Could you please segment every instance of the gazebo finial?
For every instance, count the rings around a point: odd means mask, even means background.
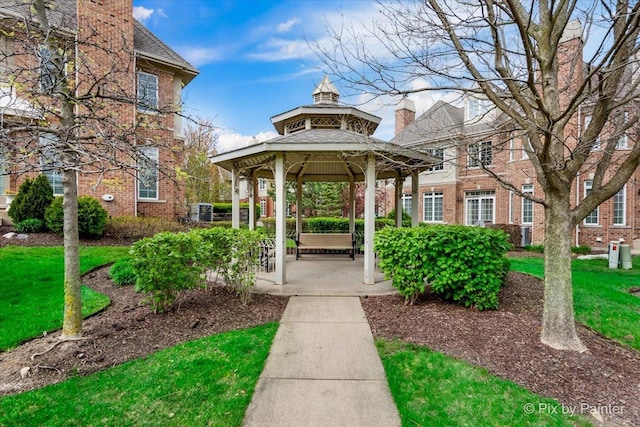
[[[329,78],[326,74],[322,80],[315,89],[312,94],[313,96],[314,104],[328,103],[331,104],[338,104],[338,100],[340,95],[339,91],[337,89],[329,79]]]

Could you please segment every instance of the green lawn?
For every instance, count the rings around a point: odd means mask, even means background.
[[[0,323],[2,330],[0,337],[0,352],[12,348],[24,341],[50,331],[59,329],[62,325],[63,307],[63,247],[30,247],[8,246],[0,249],[0,314]],[[86,272],[96,267],[112,262],[128,253],[129,247],[83,247],[80,252],[82,272]],[[82,290],[83,304],[83,315],[87,316],[96,312],[108,305],[110,301],[107,297],[84,286]]]
[[[491,375],[485,370],[426,348],[400,342],[377,340],[376,344],[383,363],[391,391],[399,411],[403,426],[473,426],[583,426],[590,425],[585,419],[563,415],[563,407],[555,400],[539,396],[511,382],[500,379]]]
[[[0,426],[93,426],[104,425],[203,426],[239,426],[249,403],[278,326],[275,322],[255,328],[229,332],[182,344],[86,377],[75,377],[65,382],[22,394],[0,398]]]
[[[608,260],[572,260],[572,272],[576,320],[605,335],[640,351],[640,298],[629,293],[630,288],[640,286],[640,257],[634,257],[632,270],[608,269]],[[527,273],[542,278],[544,274],[544,261],[540,258],[510,258],[512,270]]]

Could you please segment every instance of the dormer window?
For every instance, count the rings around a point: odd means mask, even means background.
[[[468,103],[468,109],[467,114],[468,120],[474,119],[474,118],[483,116],[490,111],[493,105],[491,101],[487,99],[473,98],[469,98]]]

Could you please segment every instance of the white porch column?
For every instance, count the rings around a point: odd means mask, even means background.
[[[402,227],[403,209],[403,205],[402,201],[404,180],[399,171],[396,172],[395,183],[395,227]]]
[[[301,175],[297,178],[296,189],[296,239],[298,239],[298,234],[302,232],[302,192],[302,188],[303,184]]]
[[[249,230],[255,230],[256,222],[255,198],[256,188],[256,179],[255,172],[252,173],[248,182],[248,196],[249,208],[248,212],[249,219],[248,217],[249,222],[248,226]]]
[[[286,283],[286,206],[284,158],[283,153],[277,153],[275,160],[275,179],[276,201],[277,205],[275,227],[276,231],[275,248],[275,282],[279,285]]]
[[[420,221],[419,216],[419,172],[412,172],[411,176],[412,180],[412,197],[411,201],[412,205],[411,226],[413,227],[417,227]]]
[[[373,242],[375,227],[375,192],[376,176],[375,157],[373,154],[369,154],[365,176],[365,189],[364,212],[364,284],[375,284],[375,260],[374,255]]]
[[[239,171],[234,167],[232,170],[232,228],[236,229],[240,228],[240,209],[239,186]]]
[[[349,233],[353,234],[355,231],[355,181],[352,175],[349,182]]]

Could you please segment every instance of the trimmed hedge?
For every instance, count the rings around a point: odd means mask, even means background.
[[[80,237],[89,238],[98,238],[104,236],[108,215],[107,211],[103,208],[98,200],[90,196],[80,196],[78,199],[78,229]],[[63,234],[64,217],[63,210],[63,197],[56,197],[51,204],[46,210],[45,214],[45,218],[48,228],[52,231],[59,234]]]
[[[316,217],[302,219],[302,232],[329,233],[333,232],[338,233],[348,232],[349,228],[349,218]],[[266,234],[271,235],[275,235],[275,218],[261,218]],[[379,230],[389,226],[393,227],[395,224],[394,220],[386,218],[375,218],[375,229]],[[286,223],[287,233],[294,233],[296,230],[296,223],[295,218],[287,218]],[[364,231],[364,219],[355,219],[355,230],[358,232]]]
[[[451,301],[480,310],[497,308],[498,302],[497,295],[506,277],[510,265],[504,254],[512,247],[508,242],[508,235],[501,231],[487,228],[452,225],[431,225],[427,227],[405,228],[388,227],[376,233],[374,241],[374,248],[380,259],[380,268],[404,297],[407,304],[413,304],[421,293],[425,292],[426,283],[431,283],[431,292]]]
[[[160,232],[164,232],[168,231],[173,232],[187,231],[188,227],[175,221],[166,219],[147,217],[117,216],[108,219],[105,229],[105,234],[110,237],[132,239],[140,239],[146,237],[151,237]]]

